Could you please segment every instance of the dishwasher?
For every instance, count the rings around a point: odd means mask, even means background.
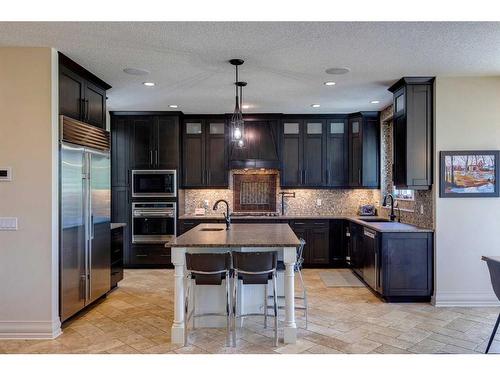
[[[367,228],[363,228],[363,242],[364,254],[363,277],[366,283],[374,290],[378,290],[378,270],[379,266],[377,236],[377,232],[374,231]]]

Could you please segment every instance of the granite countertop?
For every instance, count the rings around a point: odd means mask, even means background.
[[[408,224],[396,222],[366,222],[362,220],[363,218],[358,216],[340,215],[285,215],[281,216],[232,216],[233,220],[238,219],[253,220],[298,220],[302,219],[304,220],[339,219],[348,220],[379,232],[387,232],[391,233],[400,232],[411,232],[415,233],[424,232],[431,233],[435,231],[432,229],[423,228]],[[199,216],[191,214],[180,215],[179,220],[205,220],[209,219],[218,220],[224,220],[223,215],[211,215]]]
[[[212,223],[214,224],[202,223],[189,231],[167,243],[164,247],[218,247],[222,248],[237,247],[296,247],[300,245],[300,241],[294,233],[288,224],[283,224],[277,223],[273,225],[261,224],[232,224],[229,230],[226,230],[225,224]]]
[[[128,224],[125,223],[110,223],[111,229],[112,230],[119,228],[124,227]]]

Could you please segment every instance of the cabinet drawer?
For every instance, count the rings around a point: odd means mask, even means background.
[[[171,252],[170,248],[165,248],[160,245],[158,246],[154,245],[152,246],[136,246],[132,247],[131,252],[130,263],[133,265],[167,265],[171,264]]]

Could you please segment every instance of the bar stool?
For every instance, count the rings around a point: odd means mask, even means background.
[[[306,243],[304,239],[300,237],[300,244],[297,250],[296,257],[296,261],[294,267],[294,272],[298,274],[302,292],[302,296],[295,296],[295,299],[303,300],[303,306],[297,305],[295,307],[296,310],[304,310],[305,324],[305,330],[308,326],[308,305],[307,292],[301,271],[303,264],[304,260],[303,255],[303,250]],[[283,261],[278,260],[277,265],[277,272],[284,273],[286,268]],[[277,297],[280,299],[284,299],[284,296],[281,295]],[[278,306],[278,309],[283,309],[283,306]],[[272,298],[272,296],[268,296],[268,298]]]
[[[482,257],[482,260],[486,261],[489,270],[491,282],[494,292],[498,299],[500,300],[500,259],[493,259],[489,257]],[[500,323],[500,314],[499,314],[492,333],[489,340],[485,353],[486,354],[488,353],[495,336]]]
[[[273,251],[271,252],[233,252],[233,275],[234,279],[233,286],[233,303],[232,307],[233,323],[233,346],[236,346],[236,318],[247,316],[264,315],[265,325],[267,328],[267,306],[268,284],[271,279],[273,284],[274,330],[274,345],[278,347],[278,330],[277,307],[277,291],[276,280],[277,252]],[[236,312],[237,300],[237,289],[238,280],[241,280],[243,285],[265,285],[264,301],[264,314],[242,314],[238,316]]]
[[[211,253],[201,254],[186,253],[187,283],[187,288],[185,300],[185,344],[187,344],[188,321],[192,318],[193,326],[193,330],[195,327],[195,318],[205,316],[226,316],[226,343],[229,347],[230,337],[230,327],[231,315],[229,294],[230,292],[229,281],[231,266],[231,254],[228,252],[224,253]],[[226,296],[226,314],[214,312],[200,314],[195,314],[195,287],[201,285],[210,286],[221,286],[223,280],[225,280]],[[193,304],[192,309],[188,314],[190,293],[191,287],[193,290]]]

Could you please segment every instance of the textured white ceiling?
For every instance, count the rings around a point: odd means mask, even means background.
[[[244,100],[253,107],[245,112],[336,113],[381,109],[391,102],[391,97],[387,87],[402,76],[475,75],[500,75],[500,23],[427,23],[323,22],[305,23],[275,22],[158,22],[154,23],[128,22],[4,23],[0,24],[0,46],[52,46],[69,56],[113,86],[109,92],[108,108],[112,110],[169,110],[168,104],[177,104],[184,113],[223,113],[232,111],[234,103],[234,69],[226,62],[231,58],[242,58],[246,61],[241,70],[241,79],[247,81],[248,85],[244,92]],[[325,68],[349,66],[352,70],[348,75],[334,76],[325,73]],[[122,72],[125,67],[144,68],[152,73],[148,76],[132,76]],[[149,88],[142,85],[144,80],[157,82],[157,87]],[[327,87],[322,85],[325,80],[334,80],[338,85]],[[317,109],[309,107],[314,102],[322,106]],[[370,104],[370,100],[379,100],[381,104]]]

